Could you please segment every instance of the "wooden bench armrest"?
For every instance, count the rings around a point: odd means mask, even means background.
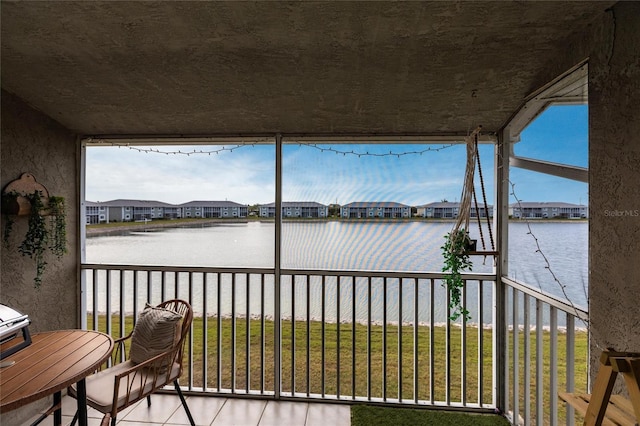
[[[602,352],[600,359],[601,365],[593,385],[592,394],[579,394],[563,392],[558,393],[559,398],[571,406],[585,418],[584,424],[589,426],[594,425],[623,425],[636,426],[640,417],[640,354],[628,352],[617,352],[611,350]],[[611,395],[618,373],[623,375],[629,391],[630,400],[618,395]]]

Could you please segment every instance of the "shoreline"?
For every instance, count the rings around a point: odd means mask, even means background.
[[[447,322],[433,322],[433,328],[447,328]],[[378,327],[382,328],[385,324],[381,321],[375,320],[370,323],[370,327]],[[258,314],[251,314],[248,321],[261,321],[263,317]],[[424,327],[431,328],[432,323],[423,321],[418,321],[418,328]],[[566,334],[567,330],[566,325],[557,325],[557,331],[562,334]],[[467,322],[466,327],[475,329],[479,328],[479,323],[475,322]],[[576,326],[573,331],[587,333],[589,328]],[[482,330],[493,330],[493,324],[482,323]],[[323,322],[320,318],[312,317],[308,319],[309,323],[321,323]],[[231,314],[224,314],[219,317],[223,321],[227,321],[232,319]],[[273,315],[264,315],[264,322],[274,322]],[[450,322],[449,327],[462,328],[462,324],[458,322]],[[361,326],[368,326],[367,321],[361,320],[356,320],[355,324]],[[413,322],[402,321],[401,327],[413,327]],[[398,321],[387,321],[387,326],[398,327]],[[235,320],[246,320],[246,314],[237,314]],[[281,321],[288,322],[292,322],[290,314],[282,317]],[[307,318],[296,317],[295,322],[302,322],[307,323]],[[549,332],[551,329],[550,325],[542,325],[541,330]],[[208,314],[207,319],[217,320],[218,315],[214,314]],[[334,325],[338,323],[336,320],[329,320],[325,319],[324,323]],[[340,325],[349,325],[353,323],[349,320],[341,320]],[[205,317],[200,313],[194,312],[194,319]],[[534,324],[529,327],[530,332],[538,330]],[[125,317],[133,317],[133,312],[125,312]],[[518,324],[518,330],[524,332],[524,325]],[[99,311],[97,316],[103,316],[107,313]],[[509,325],[508,330],[513,332],[513,325]],[[119,315],[119,311],[114,311],[111,315]]]
[[[106,235],[117,235],[125,232],[138,231],[143,232],[171,228],[190,228],[205,227],[206,225],[221,224],[245,224],[253,222],[259,222],[274,223],[274,218],[212,218],[208,219],[191,219],[163,220],[150,221],[146,223],[140,222],[130,222],[89,225],[86,226],[86,237]],[[388,218],[361,219],[339,218],[287,218],[283,222],[329,222],[333,221],[366,223],[411,222],[442,223],[454,223],[456,219],[424,218],[412,218],[408,219],[400,218],[396,219]],[[509,223],[586,223],[589,219],[548,219],[538,218],[525,220],[509,218]]]

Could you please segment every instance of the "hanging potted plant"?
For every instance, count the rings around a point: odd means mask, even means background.
[[[462,305],[462,290],[464,283],[462,276],[462,271],[471,271],[472,265],[469,252],[472,250],[472,242],[467,231],[462,228],[445,235],[445,244],[441,247],[443,256],[444,265],[442,271],[446,273],[444,280],[444,284],[449,291],[450,298],[449,307],[451,311],[449,319],[455,321],[462,315],[466,320],[470,319],[469,311]]]
[[[25,173],[17,180],[10,183],[2,193],[2,209],[5,219],[3,238],[5,246],[10,246],[10,236],[13,231],[16,217],[28,215],[28,228],[23,240],[18,247],[18,251],[24,256],[28,256],[36,262],[36,274],[34,280],[34,284],[37,289],[41,284],[46,265],[45,256],[47,250],[59,258],[66,253],[66,220],[64,198],[60,197],[50,196],[44,186],[40,185],[31,174]]]
[[[470,251],[475,251],[475,241],[470,239],[469,230],[472,197],[474,192],[474,183],[475,165],[478,158],[477,143],[477,135],[481,129],[480,125],[466,140],[467,160],[459,210],[456,223],[450,233],[445,236],[445,244],[441,247],[443,256],[444,264],[442,271],[446,273],[443,282],[449,292],[449,307],[451,311],[449,319],[455,322],[461,315],[466,320],[470,319],[469,311],[462,305],[462,289],[465,283],[462,277],[462,271],[471,271],[472,265],[470,258]]]

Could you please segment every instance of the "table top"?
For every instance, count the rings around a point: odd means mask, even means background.
[[[83,330],[63,330],[36,334],[32,336],[32,344],[8,357],[4,361],[16,361],[13,365],[0,369],[0,413],[10,411],[66,388],[93,373],[111,354],[114,343],[111,337],[100,332]]]

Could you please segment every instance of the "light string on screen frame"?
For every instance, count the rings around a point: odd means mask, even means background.
[[[322,152],[330,152],[338,155],[341,154],[344,156],[349,155],[360,157],[366,156],[375,157],[389,157],[394,156],[400,158],[401,156],[414,155],[421,155],[427,152],[438,152],[448,148],[450,148],[460,144],[448,144],[435,148],[431,147],[421,150],[397,152],[390,151],[387,153],[372,153],[368,151],[364,152],[341,150],[336,149],[330,146],[329,147],[316,144],[302,144],[301,142],[300,146],[304,146],[316,149]]]
[[[414,155],[421,155],[428,152],[438,152],[455,146],[460,144],[447,144],[436,148],[430,147],[420,150],[396,152],[390,151],[387,153],[373,153],[368,151],[364,152],[340,150],[334,148],[330,146],[324,146],[316,144],[305,144],[301,143],[298,145],[316,149],[322,152],[329,152],[344,156],[349,155],[360,157],[395,157],[399,158],[403,156]],[[107,144],[113,147],[124,148],[143,153],[149,153],[171,155],[184,155],[188,156],[195,155],[204,155],[219,154],[225,152],[232,152],[240,148],[249,146],[253,147],[257,145],[253,143],[242,144],[229,147],[223,145],[221,148],[209,150],[182,150],[166,151],[155,148],[146,148],[134,145],[112,142]],[[89,139],[90,142],[103,142],[99,140]]]
[[[169,155],[183,155],[187,156],[196,155],[210,155],[214,154],[217,155],[224,152],[232,152],[238,149],[250,146],[254,146],[257,144],[242,144],[229,147],[227,146],[222,146],[219,148],[208,150],[199,150],[195,149],[191,150],[181,150],[166,151],[155,148],[146,148],[138,146],[133,146],[129,144],[112,143],[108,144],[113,147],[124,148],[143,153],[149,153]]]

